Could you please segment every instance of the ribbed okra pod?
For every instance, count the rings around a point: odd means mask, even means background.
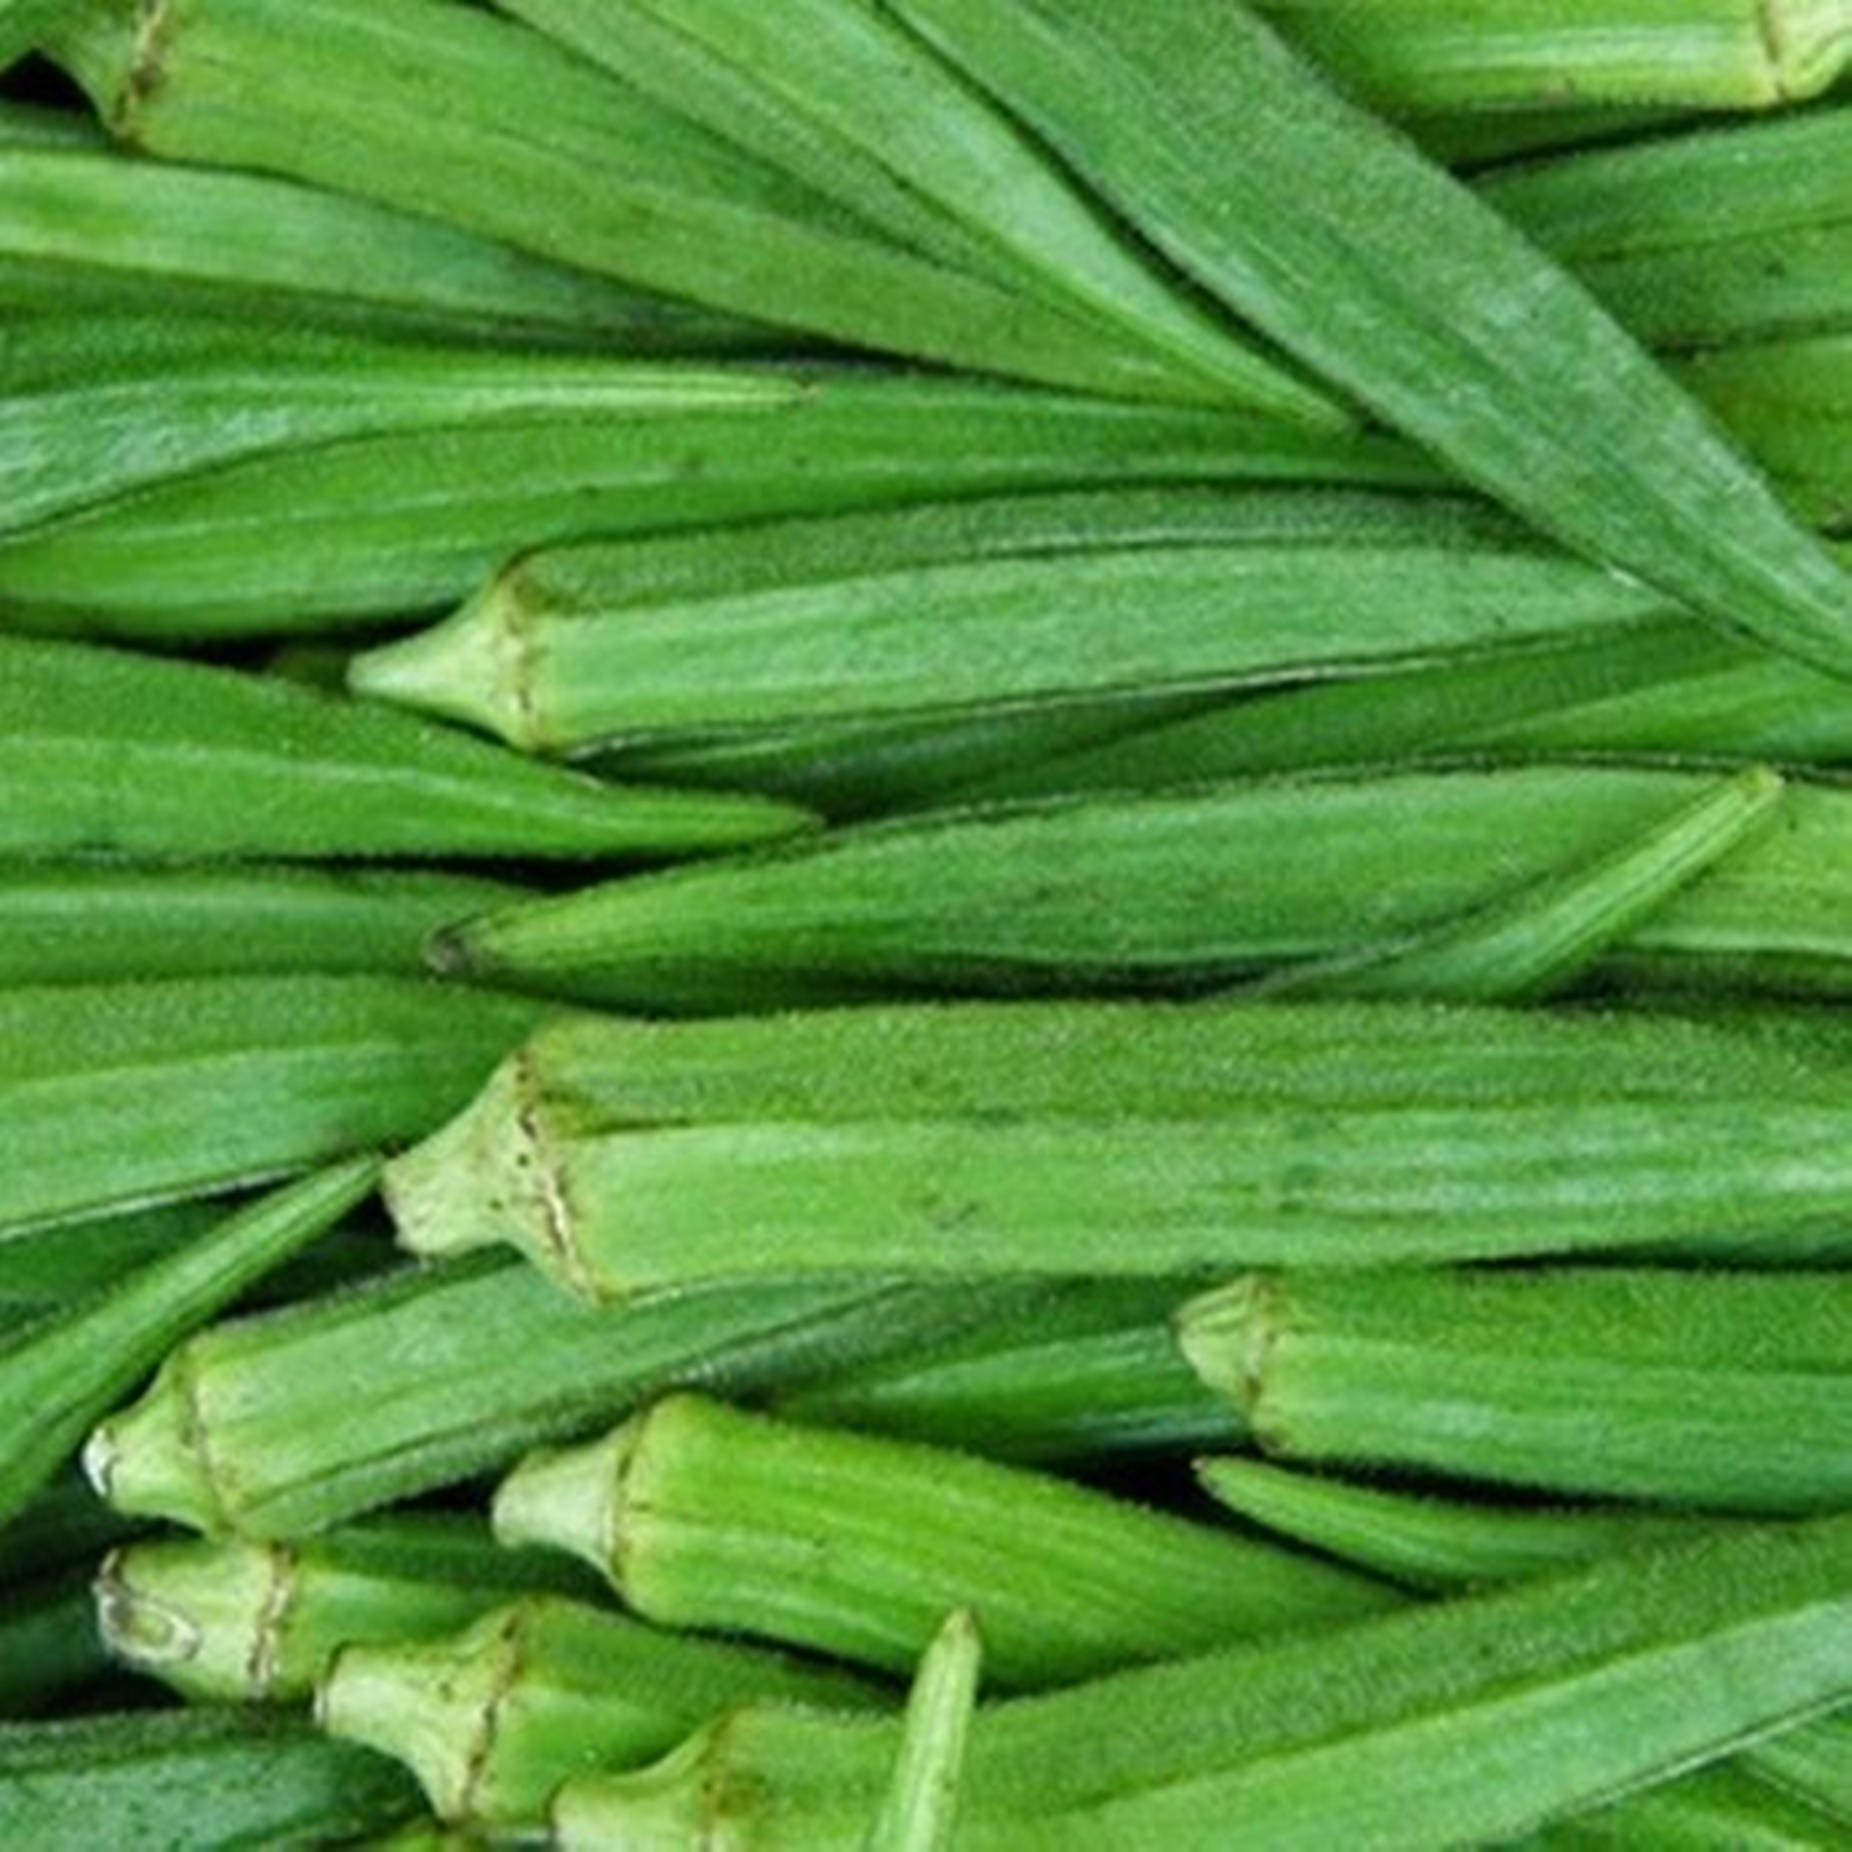
[[[1603,1563],[1579,1572],[1260,1647],[1226,1649],[979,1711],[973,1723],[961,1796],[959,1843],[976,1848],[1089,1847],[1264,1848],[1357,1841],[1392,1849],[1500,1842],[1732,1749],[1738,1743],[1845,1698],[1852,1519],[1756,1528]],[[728,1717],[649,1772],[569,1783],[553,1805],[555,1835],[568,1849],[632,1842],[696,1847],[722,1817],[735,1843],[764,1851],[858,1845],[876,1808],[896,1745],[895,1728],[802,1716],[765,1707]]]
[[[1503,645],[1613,632],[1667,613],[1662,596],[1560,553],[1475,503],[1357,493],[1172,489],[989,500],[547,552],[516,562],[442,625],[356,658],[353,685],[489,729],[517,745],[555,752],[749,729],[783,729],[1125,695],[1216,690]]]
[[[901,1743],[880,1811],[866,1841],[867,1852],[951,1852],[965,1752],[981,1674],[982,1641],[971,1611],[960,1608],[949,1614],[920,1660],[903,1718]]]
[[[1288,1460],[1402,1467],[1468,1480],[1727,1511],[1786,1513],[1842,1508],[1852,1501],[1852,1276],[1845,1273],[1708,1273],[1696,1270],[1547,1268],[1525,1271],[1254,1275],[1195,1301],[1179,1315],[1180,1343],[1203,1378],[1237,1400],[1261,1450]]]
[[[1841,675],[1852,671],[1852,587],[1691,400],[1574,281],[1468,191],[1341,97],[1247,9],[1169,0],[1129,9],[1101,0],[901,0],[902,15],[1015,112],[1174,262],[1295,357],[1554,538],[1636,576],[1714,620]]]
[[[378,707],[334,699],[282,680],[63,641],[0,637],[0,770],[9,798],[0,822],[0,853],[38,857],[120,854],[175,858],[453,856],[543,859],[686,853],[768,839],[806,821],[790,806],[751,798],[603,784]]]
[[[758,1635],[902,1675],[914,1666],[949,1610],[969,1607],[983,1629],[986,1678],[1002,1688],[1038,1689],[1231,1641],[1367,1614],[1396,1599],[1373,1580],[1230,1532],[955,1450],[787,1424],[689,1395],[665,1400],[598,1443],[530,1457],[498,1489],[494,1507],[495,1534],[506,1543],[570,1549],[610,1578],[628,1608],[662,1625]]]
[[[207,1708],[130,1714],[0,1728],[0,1840],[44,1852],[95,1852],[101,1823],[132,1822],[136,1844],[152,1852],[208,1852],[255,1845],[336,1844],[365,1840],[418,1815],[417,1786],[397,1764],[350,1744],[330,1740],[301,1722],[253,1709]]]
[[[499,1550],[484,1526],[463,1518],[406,1514],[363,1522],[299,1544],[165,1538],[142,1540],[111,1552],[96,1579],[88,1623],[122,1664],[168,1684],[194,1701],[289,1701],[308,1697],[338,1651],[351,1645],[406,1643],[445,1635],[508,1601],[535,1590],[595,1597],[598,1584],[581,1566],[556,1556]]]
[[[577,1293],[603,1300],[670,1283],[811,1269],[976,1273],[1177,1273],[1219,1264],[1349,1266],[1625,1249],[1830,1260],[1840,1249],[1852,1158],[1848,1154],[1843,1027],[1830,1012],[1732,1012],[1717,1020],[1368,1004],[1234,1005],[992,1004],[882,1008],[671,1025],[570,1017],[539,1031],[453,1124],[388,1166],[388,1198],[404,1244],[427,1255],[510,1241]]]
[[[0,1042],[9,1063],[0,1083],[0,1116],[7,1125],[9,1162],[0,1173],[0,1234],[164,1200],[220,1192],[417,1135],[454,1109],[541,1014],[516,1000],[390,976],[233,978],[24,988],[0,993]]]
[[[421,946],[430,933],[490,906],[510,905],[523,891],[509,884],[466,876],[420,872],[263,866],[189,866],[61,860],[0,863],[0,983],[22,985],[291,973],[375,973],[413,976],[425,970]]]
[[[927,1353],[975,1326],[1036,1303],[1039,1290],[961,1282],[930,1288],[880,1281],[756,1281],[736,1290],[668,1294],[622,1311],[585,1308],[525,1267],[470,1265],[408,1274],[325,1299],[211,1327],[174,1349],[144,1396],[93,1434],[86,1460],[116,1506],[211,1531],[278,1540],[308,1535],[370,1510],[506,1466],[529,1448],[597,1431],[652,1398],[681,1386],[742,1395],[787,1390],[909,1352]]]
[[[431,944],[440,969],[589,1003],[695,1014],[912,996],[1199,994],[1314,961],[1400,954],[1504,920],[1542,927],[1564,892],[1576,898],[1588,930],[1541,985],[1516,957],[1506,978],[1443,966],[1380,974],[1384,993],[1472,998],[1607,981],[1611,960],[1631,979],[1691,990],[1720,970],[1739,990],[1844,992],[1852,978],[1852,798],[1828,784],[1779,786],[1766,774],[1570,763],[1363,774],[1063,797],[946,811],[819,836],[776,850],[534,900],[444,929]]]
[[[0,1338],[0,1523],[22,1511],[75,1451],[92,1425],[182,1337],[234,1301],[255,1280],[329,1228],[376,1186],[379,1161],[368,1156],[332,1167],[262,1199],[168,1255],[126,1273],[106,1290]]]
[[[636,1619],[555,1598],[533,1596],[492,1613],[450,1639],[354,1645],[340,1652],[317,1695],[317,1719],[328,1732],[396,1757],[411,1767],[440,1818],[497,1830],[538,1826],[554,1789],[574,1774],[640,1768],[717,1714],[755,1700],[852,1713],[888,1708],[888,1693],[844,1670],[783,1657],[766,1649],[655,1630]]]
[[[423,218],[260,175],[120,159],[103,148],[11,134],[0,124],[0,304],[72,316],[86,312],[180,313],[234,319],[242,325],[275,322],[515,346],[599,347],[619,352],[692,354],[768,347],[770,330],[634,291]]]

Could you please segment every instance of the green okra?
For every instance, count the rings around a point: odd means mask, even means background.
[[[239,865],[166,866],[146,863],[63,860],[0,863],[0,982],[7,986],[245,975],[373,972],[411,976],[423,971],[422,943],[434,931],[490,906],[511,904],[523,891],[501,881],[426,872]]]
[[[0,1526],[0,1590],[11,1591],[14,1586],[80,1567],[89,1572],[104,1553],[134,1535],[137,1527],[103,1502],[75,1467],[60,1473],[15,1516]]]
[[[964,1448],[983,1457],[1030,1464],[1240,1445],[1246,1437],[1235,1408],[1191,1372],[1175,1343],[1170,1316],[1190,1288],[1180,1281],[1129,1279],[1062,1282],[1023,1316],[994,1320],[925,1357],[900,1356],[773,1397],[773,1408],[794,1420]]]
[[[847,1671],[785,1658],[765,1649],[660,1631],[632,1618],[553,1597],[529,1596],[442,1640],[352,1645],[339,1652],[316,1697],[317,1720],[327,1732],[396,1757],[415,1773],[436,1814],[446,1820],[501,1829],[537,1826],[553,1791],[573,1774],[641,1767],[719,1712],[756,1699],[844,1712],[886,1708],[885,1693]]]
[[[1852,799],[1830,783],[1777,785],[1765,771],[1723,780],[1704,770],[1561,762],[1098,792],[936,812],[817,836],[789,846],[529,901],[443,929],[430,944],[438,969],[587,1003],[694,1015],[913,996],[1197,994],[1329,958],[1371,957],[1484,926],[1491,909],[1523,926],[1554,893],[1587,896],[1594,927],[1574,949],[1595,984],[1618,959],[1634,979],[1693,988],[1727,949],[1731,982],[1748,990],[1845,992],[1852,969]],[[1443,998],[1497,995],[1497,973],[1434,963],[1381,974],[1382,988]]]
[[[1196,1470],[1205,1490],[1239,1517],[1322,1553],[1421,1592],[1444,1593],[1472,1585],[1515,1580],[1589,1564],[1628,1550],[1679,1542],[1726,1522],[1714,1516],[1617,1506],[1526,1506],[1465,1501],[1286,1469],[1263,1460],[1229,1457],[1200,1461]]]
[[[1762,1779],[1826,1811],[1842,1823],[1852,1819],[1852,1716],[1843,1711],[1814,1723],[1747,1746],[1741,1758]]]
[[[43,1225],[236,1188],[420,1134],[462,1101],[541,1013],[515,1000],[398,977],[346,976],[237,978],[25,988],[0,993],[0,1047],[7,1049],[8,1070],[0,1081],[0,1118],[8,1125],[10,1161],[0,1173],[0,1266],[6,1236]]]
[[[0,821],[0,849],[15,858],[121,854],[146,858],[456,856],[545,859],[685,853],[765,839],[806,822],[792,806],[741,796],[610,785],[548,766],[380,707],[337,699],[273,678],[57,640],[0,638],[0,770],[10,797]]]
[[[1845,1700],[1852,1596],[1852,1518],[1757,1527],[1349,1626],[1126,1672],[1067,1690],[980,1710],[972,1728],[960,1806],[959,1844],[976,1849],[1054,1845],[1242,1849],[1361,1842],[1388,1849],[1498,1843],[1729,1751],[1741,1742]],[[568,1782],[552,1808],[561,1846],[699,1846],[721,1818],[734,1841],[770,1852],[858,1845],[895,1755],[897,1727],[758,1707],[725,1718],[648,1772]]]
[[[887,1793],[865,1844],[866,1852],[949,1852],[954,1840],[958,1791],[981,1670],[982,1644],[975,1619],[967,1608],[949,1614],[922,1658],[908,1700],[900,1749]]]
[[[90,114],[0,97],[0,149],[26,151],[99,152],[109,147],[107,136]]]
[[[10,1317],[34,1317],[105,1291],[123,1272],[172,1254],[222,1220],[231,1206],[226,1199],[186,1200],[67,1222],[8,1238],[0,1271],[0,1301]]]
[[[901,14],[1015,112],[1173,261],[1293,356],[1552,537],[1645,581],[1714,621],[1838,674],[1852,673],[1852,585],[1699,408],[1571,278],[1468,191],[1324,83],[1246,8],[1168,0],[1131,9],[1099,0],[901,0]]]
[[[128,1273],[103,1292],[9,1334],[0,1344],[0,1522],[22,1511],[69,1459],[94,1423],[180,1339],[239,1297],[251,1283],[322,1234],[376,1187],[379,1161],[369,1156],[326,1169],[261,1199],[171,1254]]]
[[[489,235],[563,264],[832,342],[1079,389],[1148,397],[1220,399],[1221,387],[1121,339],[1088,315],[1048,306],[1036,296],[917,254],[780,169],[751,157],[686,114],[509,20],[431,0],[214,0],[164,15],[158,34],[140,30],[134,0],[98,0],[77,9],[50,44],[119,138],[158,156],[280,173]],[[1270,406],[1290,396],[1322,412],[1326,404],[1257,357],[1245,371]]]
[[[514,14],[828,197],[906,247],[1087,319],[1131,352],[1143,352],[1186,393],[1318,423],[1350,423],[1351,414],[1198,304],[1174,275],[1165,275],[1010,117],[882,9],[835,0],[791,0],[774,16],[744,0],[638,0],[616,7],[577,0],[515,0]]]
[[[203,1708],[127,1714],[0,1728],[0,1839],[41,1852],[93,1852],[102,1835],[128,1828],[146,1852],[215,1852],[222,1847],[345,1844],[390,1828],[419,1812],[416,1785],[395,1763],[354,1746],[330,1740],[293,1719],[254,1709]]]
[[[245,633],[297,633],[436,612],[464,598],[514,553],[567,542],[965,498],[1113,484],[1278,482],[1428,489],[1440,481],[1434,468],[1397,441],[1187,407],[1145,406],[963,381],[830,370],[674,368],[626,362],[472,356],[471,366],[522,378],[542,369],[540,402],[492,418],[454,390],[457,362],[445,356],[278,357],[243,330],[231,356],[210,326],[194,343],[221,343],[176,378],[170,338],[134,344],[132,378],[99,384],[71,378],[67,337],[52,342],[48,388],[11,397],[0,433],[0,478],[33,495],[39,525],[0,536],[0,605],[14,625],[183,639]],[[569,364],[587,377],[581,390],[562,392],[558,373]]]
[[[0,305],[74,314],[99,311],[227,316],[246,326],[276,322],[512,346],[602,347],[621,352],[690,354],[765,349],[774,338],[765,328],[630,290],[424,218],[261,175],[121,159],[90,134],[13,131],[0,119]]]
[[[888,1282],[756,1281],[742,1289],[672,1294],[619,1311],[584,1308],[525,1266],[471,1264],[411,1272],[333,1296],[210,1327],[174,1349],[144,1396],[95,1432],[88,1455],[116,1507],[210,1531],[270,1540],[305,1536],[391,1503],[505,1467],[527,1449],[597,1431],[653,1396],[694,1384],[744,1396],[848,1373],[890,1356],[927,1353],[991,1318],[1008,1318],[1039,1295],[965,1281],[934,1288]]]
[[[1658,348],[1701,347],[1845,330],[1852,308],[1852,109],[1844,104],[1747,124],[1710,125],[1636,145],[1597,149],[1497,173],[1478,183],[1478,193],[1581,279],[1635,336]]]
[[[595,1597],[596,1579],[556,1557],[501,1551],[480,1523],[446,1516],[407,1514],[366,1521],[298,1544],[162,1537],[134,1542],[109,1554],[95,1583],[88,1623],[118,1662],[168,1684],[193,1701],[290,1701],[308,1698],[338,1651],[351,1645],[405,1643],[442,1636],[534,1589]]]
[[[105,1679],[112,1666],[97,1632],[86,1570],[8,1589],[0,1616],[0,1719],[41,1715]]]
[[[1765,1780],[1741,1755],[1632,1794],[1622,1801],[1581,1814],[1519,1842],[1523,1852],[1592,1852],[1599,1848],[1634,1848],[1650,1845],[1661,1852],[1820,1852],[1844,1840],[1848,1816],[1819,1808]]]
[[[1624,627],[1666,615],[1663,597],[1542,545],[1473,503],[1356,493],[1172,490],[986,500],[541,553],[513,564],[440,626],[357,657],[352,685],[486,728],[517,745],[556,753],[677,736],[873,721],[1126,694],[1189,694]]]
[[[56,24],[62,0],[0,0],[0,75],[5,72],[35,50],[44,31]]]
[[[1402,1004],[991,1004],[886,1007],[681,1024],[565,1017],[536,1033],[457,1120],[388,1166],[387,1198],[404,1245],[429,1256],[509,1241],[579,1295],[607,1300],[666,1285],[812,1270],[1105,1275],[1270,1264],[1348,1267],[1650,1248],[1700,1256],[1832,1262],[1841,1253],[1849,1171],[1844,1025],[1828,1010],[1734,1011],[1714,1020],[1636,1013],[1574,1015]]]
[[[997,1687],[1038,1690],[1229,1641],[1371,1613],[1396,1599],[1373,1579],[1055,1478],[916,1443],[796,1426],[684,1394],[660,1403],[594,1444],[531,1455],[496,1491],[493,1526],[504,1543],[569,1549],[608,1576],[629,1609],[660,1625],[748,1633],[904,1676],[915,1665],[950,1609],[969,1607],[983,1630],[985,1675]]]
[[[1290,1461],[1404,1468],[1544,1491],[1749,1513],[1831,1510],[1852,1501],[1852,1275],[1841,1273],[1709,1273],[1683,1270],[1545,1268],[1529,1272],[1255,1274],[1192,1302],[1180,1315],[1180,1344],[1204,1380],[1237,1400],[1261,1450]]]

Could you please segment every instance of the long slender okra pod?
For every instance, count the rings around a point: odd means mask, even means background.
[[[1307,1636],[1134,1670],[1057,1693],[981,1710],[972,1726],[959,1841],[975,1848],[1062,1845],[1270,1848],[1362,1838],[1388,1849],[1499,1841],[1711,1757],[1845,1697],[1852,1518],[1757,1528],[1609,1561],[1566,1575]],[[643,1775],[569,1782],[554,1806],[555,1833],[566,1848],[606,1845],[647,1833],[661,1846],[698,1845],[719,1816],[739,1843],[765,1849],[858,1844],[895,1753],[895,1727],[807,1718],[767,1708],[734,1714]]]
[[[334,1844],[365,1838],[417,1815],[416,1784],[390,1760],[315,1733],[306,1724],[254,1709],[204,1708],[129,1714],[0,1729],[0,1839],[47,1852],[91,1852],[98,1844],[99,1822],[133,1821],[137,1845],[168,1852],[297,1843]]]
[[[1036,1689],[1236,1639],[1372,1612],[1393,1600],[1374,1580],[1039,1474],[913,1443],[792,1426],[686,1395],[665,1401],[596,1444],[533,1456],[503,1483],[495,1498],[495,1530],[504,1542],[571,1549],[610,1577],[629,1608],[664,1625],[753,1633],[901,1674],[913,1667],[950,1609],[970,1607],[984,1632],[986,1676],[1004,1688]]]
[[[444,1635],[518,1595],[537,1589],[591,1597],[598,1590],[595,1577],[561,1558],[501,1551],[481,1524],[450,1517],[408,1514],[363,1522],[296,1545],[166,1538],[143,1540],[111,1552],[96,1581],[89,1624],[118,1660],[196,1700],[284,1701],[308,1697],[338,1650],[357,1643],[405,1643]]]
[[[970,1610],[959,1609],[948,1616],[921,1659],[904,1716],[902,1740],[888,1790],[866,1843],[868,1852],[948,1852],[953,1842],[959,1784],[981,1670],[982,1640]]]
[[[540,1013],[511,999],[390,976],[235,978],[24,988],[0,994],[0,1041],[9,1063],[0,1081],[0,1115],[8,1125],[10,1161],[0,1176],[0,1234],[171,1198],[215,1193],[416,1135],[452,1112]]]
[[[260,1200],[185,1246],[123,1277],[103,1293],[9,1335],[0,1348],[0,1522],[21,1510],[72,1454],[96,1420],[183,1336],[233,1301],[255,1280],[326,1230],[376,1186],[379,1160],[368,1156],[325,1170]]]
[[[912,996],[1198,994],[1307,962],[1356,957],[1368,964],[1427,940],[1483,930],[1493,911],[1520,926],[1554,893],[1586,896],[1595,930],[1573,950],[1601,979],[1607,958],[1652,949],[1631,971],[1690,989],[1719,945],[1728,943],[1736,987],[1786,991],[1804,970],[1829,994],[1852,983],[1852,798],[1826,784],[1776,787],[1758,774],[1726,788],[1702,770],[1565,764],[1361,773],[1042,799],[940,812],[818,836],[776,850],[530,900],[442,931],[432,943],[439,967],[588,1003],[686,1013],[725,1013]],[[1383,972],[1384,993],[1496,999],[1496,981],[1459,960]]]
[[[1634,574],[1703,614],[1838,674],[1852,673],[1852,590],[1843,574],[1685,394],[1568,275],[1454,181],[1337,94],[1244,7],[1203,10],[1181,0],[1124,9],[1106,0],[902,0],[902,15],[1024,119],[1170,258],[1302,361],[1558,540]]]
[[[1773,1513],[1833,1509],[1852,1500],[1852,1274],[1710,1274],[1676,1269],[1537,1269],[1531,1272],[1257,1275],[1195,1301],[1179,1315],[1182,1347],[1204,1378],[1239,1401],[1263,1451],[1306,1462],[1391,1464],[1493,1483],[1723,1510]]]
[[[552,1791],[573,1774],[640,1767],[717,1713],[749,1701],[775,1701],[839,1711],[886,1708],[886,1693],[846,1671],[786,1658],[765,1649],[659,1631],[635,1619],[555,1598],[531,1596],[485,1617],[452,1639],[353,1645],[340,1652],[317,1695],[317,1719],[327,1731],[402,1759],[414,1772],[441,1818],[498,1828],[538,1825]]]
[[[10,797],[0,824],[0,852],[34,856],[86,856],[100,850],[153,857],[464,856],[543,859],[684,853],[761,841],[804,824],[791,807],[748,798],[602,784],[381,708],[336,700],[280,680],[64,642],[0,638],[0,770]]]
[[[665,1283],[810,1269],[1012,1274],[1187,1272],[1220,1264],[1348,1266],[1650,1247],[1692,1255],[1833,1258],[1849,1188],[1843,1025],[1829,1011],[1731,1011],[1713,1020],[1635,1013],[1566,1015],[1390,1004],[991,1004],[874,1008],[669,1025],[568,1017],[540,1031],[459,1119],[388,1166],[387,1197],[405,1245],[431,1255],[508,1241],[583,1296],[615,1298]]]
[[[524,1266],[466,1264],[406,1276],[203,1331],[174,1350],[141,1400],[96,1431],[87,1458],[119,1508],[257,1538],[301,1537],[378,1507],[506,1466],[528,1448],[597,1431],[648,1399],[677,1386],[704,1386],[744,1395],[775,1387],[783,1392],[896,1355],[929,1353],[974,1327],[1033,1308],[1046,1288],[959,1282],[928,1288],[887,1282],[770,1281],[722,1291],[669,1294],[621,1311],[585,1308]]]

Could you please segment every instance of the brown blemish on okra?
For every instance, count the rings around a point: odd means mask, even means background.
[[[480,1710],[478,1724],[466,1751],[458,1799],[458,1817],[469,1818],[479,1813],[478,1798],[487,1768],[500,1734],[502,1715],[526,1659],[525,1638],[530,1608],[524,1605],[511,1609],[495,1643],[501,1652],[493,1671],[488,1692]]]
[[[539,1231],[544,1247],[554,1256],[561,1277],[583,1296],[597,1297],[597,1288],[575,1241],[571,1205],[566,1194],[561,1169],[543,1131],[541,1084],[530,1049],[524,1048],[511,1057],[511,1083],[516,1103],[514,1121],[518,1135],[512,1159],[517,1176],[526,1185],[539,1212]]]
[[[119,90],[108,111],[108,120],[112,133],[131,146],[139,145],[136,127],[137,113],[153,98],[166,78],[165,55],[168,40],[176,24],[171,0],[142,0],[134,25],[131,47]]]
[[[265,1550],[267,1581],[265,1596],[261,1604],[245,1668],[247,1683],[253,1696],[262,1697],[270,1691],[280,1672],[284,1629],[293,1609],[300,1586],[299,1559],[295,1551],[286,1545],[272,1544]]]
[[[106,1554],[92,1587],[97,1609],[98,1633],[114,1655],[131,1648],[135,1663],[152,1666],[185,1663],[195,1657],[203,1640],[200,1630],[180,1609],[155,1601],[132,1588],[124,1577],[125,1548],[118,1548]]]

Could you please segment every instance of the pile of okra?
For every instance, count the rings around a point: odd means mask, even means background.
[[[576,1852],[1339,1852],[1494,1847],[1796,1852],[1852,1845],[1852,0],[0,0],[0,1845],[22,1852],[552,1844]]]

